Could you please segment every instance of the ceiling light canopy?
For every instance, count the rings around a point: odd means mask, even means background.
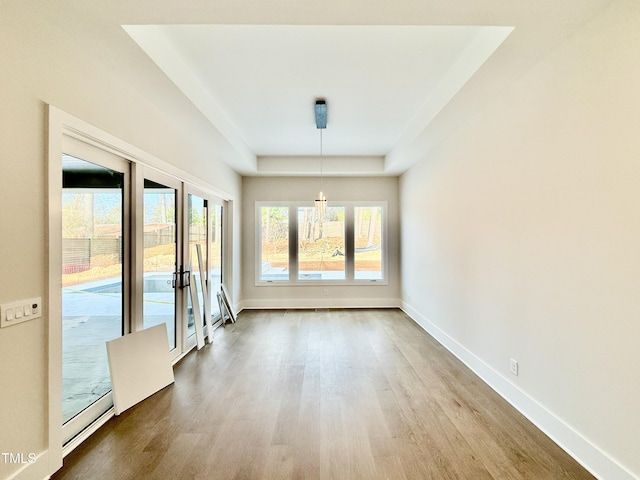
[[[315,105],[315,113],[316,127],[319,129],[325,129],[327,124],[327,108],[326,101],[322,99],[317,99]]]

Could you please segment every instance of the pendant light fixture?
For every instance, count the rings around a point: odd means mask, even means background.
[[[315,104],[315,112],[316,126],[320,133],[320,190],[315,200],[315,204],[318,221],[323,222],[325,218],[327,201],[323,191],[323,144],[322,131],[326,128],[327,116],[327,108],[325,100],[317,100]]]

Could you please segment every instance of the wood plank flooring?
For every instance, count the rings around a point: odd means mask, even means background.
[[[431,479],[585,479],[593,477],[399,310],[331,310],[243,311],[236,323],[217,330],[213,344],[187,356],[175,368],[175,383],[111,421],[68,456],[53,480],[74,479],[211,479],[398,480]]]

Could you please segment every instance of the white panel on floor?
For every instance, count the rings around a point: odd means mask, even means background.
[[[116,416],[175,381],[174,377],[168,343],[166,324],[161,324],[106,342]]]

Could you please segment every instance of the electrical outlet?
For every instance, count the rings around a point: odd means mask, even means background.
[[[518,364],[518,360],[517,362],[514,358],[510,359],[510,371],[513,375],[518,376],[519,371]]]
[[[323,293],[325,297],[328,296],[328,289],[325,288],[323,292]]]

